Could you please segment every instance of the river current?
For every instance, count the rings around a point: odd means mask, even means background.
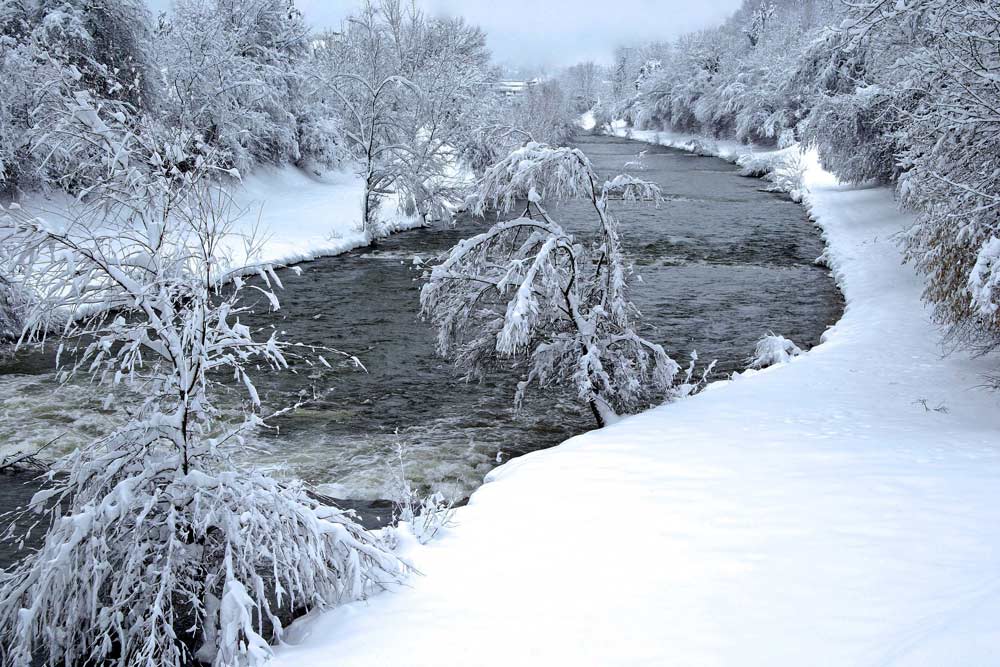
[[[252,462],[318,483],[333,497],[356,500],[371,524],[388,512],[375,500],[389,497],[402,460],[408,480],[425,490],[439,490],[456,500],[469,496],[490,469],[516,455],[552,446],[593,426],[590,413],[559,392],[530,391],[523,412],[512,413],[515,373],[500,372],[481,383],[465,383],[449,362],[435,355],[433,330],[418,317],[422,265],[489,224],[465,215],[452,224],[397,234],[377,247],[301,264],[301,273],[283,270],[280,312],[259,316],[256,324],[275,324],[292,340],[338,348],[360,357],[368,372],[341,365],[293,374],[264,374],[257,379],[265,404],[279,408],[304,395],[319,397],[258,436]],[[720,160],[612,137],[582,136],[577,141],[603,176],[615,175],[629,162],[643,164],[637,174],[660,185],[667,201],[657,208],[644,204],[618,205],[623,241],[636,270],[632,294],[643,315],[643,335],[662,345],[683,366],[695,349],[702,363],[717,359],[716,378],[743,368],[757,340],[770,331],[785,336],[808,349],[841,314],[843,301],[828,271],[814,262],[823,253],[823,241],[801,207],[780,194],[766,192],[762,181],[738,176],[736,168]],[[30,447],[62,434],[57,446],[64,450],[102,433],[119,416],[113,407],[105,408],[89,383],[82,381],[57,390],[48,356],[31,355],[0,361],[0,442],[5,450]],[[589,205],[573,203],[553,208],[552,216],[570,231],[585,236],[595,228]],[[0,506],[10,508],[21,493],[13,479],[0,477]]]

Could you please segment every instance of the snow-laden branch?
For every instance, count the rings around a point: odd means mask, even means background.
[[[28,526],[40,523],[45,532],[43,546],[0,575],[0,662],[27,665],[38,655],[47,664],[151,664],[181,667],[196,657],[219,666],[262,665],[270,653],[267,640],[281,638],[281,618],[359,598],[401,577],[406,569],[378,540],[360,528],[350,515],[315,499],[304,485],[238,466],[233,460],[249,431],[263,425],[262,401],[252,378],[262,369],[285,370],[297,364],[328,363],[322,355],[350,354],[283,341],[275,331],[262,338],[240,318],[249,308],[247,297],[262,296],[271,309],[279,308],[280,279],[270,266],[259,265],[256,285],[233,273],[227,236],[239,213],[212,174],[214,167],[192,156],[180,156],[193,170],[137,171],[126,161],[114,159],[118,147],[142,134],[95,111],[107,140],[108,171],[62,218],[13,206],[0,210],[0,274],[14,281],[25,298],[20,345],[44,344],[49,336],[59,338],[56,362],[61,382],[81,375],[119,400],[130,400],[128,421],[113,433],[56,461],[41,492],[24,509],[10,515],[9,537],[18,540]],[[223,420],[215,399],[225,382],[243,389],[244,419],[234,425]],[[129,386],[131,393],[110,394],[116,384]],[[96,126],[94,115],[73,114]]]
[[[460,242],[430,273],[421,293],[423,311],[437,327],[439,353],[452,356],[471,378],[478,378],[502,360],[511,360],[525,370],[515,398],[519,406],[529,385],[568,386],[591,408],[599,425],[606,424],[619,411],[635,409],[645,397],[670,398],[678,368],[660,346],[642,339],[632,327],[638,313],[627,296],[628,269],[622,255],[616,220],[608,209],[608,197],[659,199],[658,187],[627,175],[600,184],[588,158],[580,150],[529,143],[490,169],[482,177],[476,209],[483,214],[489,207],[505,211],[526,200],[525,217],[497,222],[488,231]],[[594,204],[597,238],[589,243],[578,242],[551,218],[542,201],[579,198]]]

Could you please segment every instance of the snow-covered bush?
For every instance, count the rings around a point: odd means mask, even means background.
[[[907,257],[929,276],[925,296],[934,305],[937,318],[950,327],[957,341],[984,350],[1000,345],[1000,255],[997,240],[1000,236],[1000,150],[1000,125],[997,121],[1000,93],[997,81],[1000,71],[1000,16],[994,3],[971,0],[915,0],[882,6],[865,1],[852,15],[858,22],[852,29],[861,48],[884,48],[884,44],[901,45],[885,75],[903,94],[916,90],[904,112],[906,144],[898,159],[905,170],[898,187],[901,202],[917,212],[917,222],[906,238]]]
[[[278,309],[278,276],[267,266],[258,267],[261,284],[251,285],[229,270],[230,251],[253,252],[253,241],[229,235],[236,211],[213,177],[217,169],[201,154],[188,155],[91,107],[78,121],[92,127],[100,120],[105,177],[61,220],[16,207],[0,211],[0,271],[28,296],[22,345],[59,337],[56,359],[60,381],[84,374],[109,392],[117,385],[131,386],[128,422],[108,435],[56,461],[43,489],[14,517],[6,536],[18,542],[27,526],[42,525],[43,544],[0,575],[0,660],[9,665],[30,665],[35,657],[47,665],[119,663],[175,666],[190,664],[193,656],[216,665],[261,665],[270,653],[266,639],[281,637],[282,617],[359,598],[402,575],[403,566],[345,512],[316,500],[301,482],[283,481],[233,462],[247,432],[267,422],[252,375],[323,362],[323,353],[251,329],[240,320],[258,298]],[[223,419],[215,399],[226,383],[243,389],[246,417],[235,425]],[[146,165],[190,164],[189,171],[146,169]],[[147,156],[145,165],[121,159],[122,154]]]
[[[742,176],[763,178],[771,183],[770,190],[777,192],[787,193],[796,201],[800,201],[805,190],[804,180],[807,164],[804,154],[795,147],[778,152],[758,153],[748,153],[738,157],[737,162]]]
[[[753,355],[747,361],[749,367],[755,369],[761,369],[771,366],[785,363],[802,354],[802,350],[790,340],[782,336],[770,333],[757,342]]]
[[[481,182],[476,209],[482,215],[489,209],[505,213],[526,200],[521,217],[496,223],[488,231],[460,242],[430,273],[421,293],[422,310],[438,329],[438,351],[452,356],[470,378],[479,378],[497,364],[514,362],[526,371],[518,388],[515,403],[519,405],[530,385],[572,387],[579,399],[590,407],[598,424],[603,426],[619,412],[633,410],[649,397],[671,398],[678,366],[661,347],[638,336],[633,325],[639,313],[628,297],[628,267],[622,253],[617,220],[609,208],[609,199],[660,199],[656,186],[627,175],[601,183],[588,158],[580,150],[529,143],[487,171]],[[578,242],[550,217],[543,202],[578,198],[591,203],[595,212],[595,239]]]
[[[774,167],[774,160],[772,154],[764,153],[751,152],[741,155],[737,160],[737,164],[740,168],[739,172],[741,176],[761,178],[771,173]]]
[[[807,167],[807,162],[803,152],[793,148],[781,153],[774,168],[767,176],[767,180],[771,182],[773,191],[788,193],[794,201],[800,201],[806,190],[804,180]]]
[[[804,140],[817,148],[821,164],[845,182],[858,183],[869,181],[888,183],[894,181],[899,172],[897,156],[904,146],[902,137],[903,123],[900,114],[901,99],[876,84],[858,88],[849,94],[821,97],[812,110],[805,126]]]
[[[685,149],[701,157],[713,157],[718,156],[719,152],[718,144],[713,140],[705,138],[695,138],[686,143]]]

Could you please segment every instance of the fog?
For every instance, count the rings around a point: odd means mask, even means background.
[[[649,40],[666,40],[686,32],[716,24],[737,9],[741,0],[618,0],[612,3],[586,0],[420,0],[418,4],[432,14],[460,15],[484,28],[489,33],[489,45],[497,61],[517,66],[562,66],[585,60],[609,63],[617,44]],[[297,0],[296,4],[314,28],[335,27],[359,5],[351,0]],[[156,10],[167,8],[172,0],[148,0]]]

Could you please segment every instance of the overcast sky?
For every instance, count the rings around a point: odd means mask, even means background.
[[[717,24],[738,8],[739,0],[417,0],[431,14],[460,15],[484,28],[488,33],[490,47],[497,62],[518,65],[567,65],[584,60],[610,62],[614,48],[619,44],[653,40],[666,40],[685,32]],[[314,27],[335,27],[358,6],[357,0],[296,0],[297,5]],[[148,0],[155,9],[165,9],[171,0]]]

